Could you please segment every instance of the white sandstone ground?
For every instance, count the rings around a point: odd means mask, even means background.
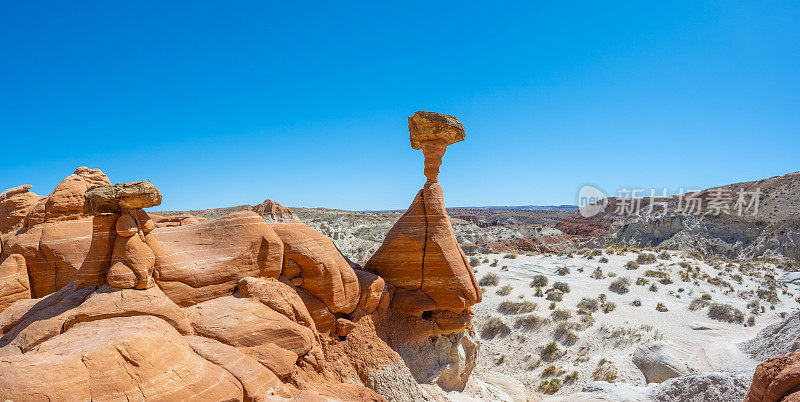
[[[739,350],[736,344],[754,337],[762,328],[781,319],[781,315],[793,310],[799,305],[793,298],[800,293],[795,285],[786,286],[773,279],[785,273],[770,263],[754,262],[743,264],[719,260],[704,261],[689,257],[686,252],[668,250],[671,260],[657,259],[655,263],[641,265],[635,270],[627,270],[625,264],[637,258],[637,251],[608,248],[599,255],[582,254],[516,256],[494,254],[471,256],[482,262],[473,268],[479,281],[491,272],[499,277],[499,285],[483,287],[484,300],[475,307],[474,325],[481,342],[478,365],[473,374],[479,383],[498,373],[512,377],[524,384],[528,392],[542,392],[541,381],[558,378],[561,386],[554,396],[563,396],[581,391],[585,385],[606,374],[605,379],[636,386],[646,386],[645,377],[630,358],[638,345],[663,338],[671,348],[671,356],[679,360],[691,371],[699,373],[714,371],[737,373],[750,376],[757,363]],[[536,275],[544,275],[549,280],[542,292],[552,288],[555,282],[565,282],[571,288],[556,305],[555,310],[567,309],[571,317],[564,321],[554,321],[547,296],[537,297],[530,284]],[[727,322],[710,318],[708,305],[691,311],[689,304],[706,292],[709,303],[729,304],[743,312],[743,323]],[[591,315],[595,323],[583,329],[579,326],[582,316],[576,306],[584,298],[597,299],[602,294],[617,306],[606,314],[601,307]],[[503,301],[537,303],[537,308],[532,313],[504,314],[498,310]],[[524,329],[516,321],[531,314],[547,320],[536,329]],[[627,293],[619,294],[609,289],[611,282],[626,276],[630,281]],[[575,323],[567,335],[558,340],[554,333],[559,322]],[[511,331],[507,334],[498,333],[491,337],[488,329],[491,319],[499,328],[498,319]],[[672,284],[659,283],[660,278],[645,276],[647,270],[667,272]],[[558,351],[542,357],[543,349],[555,340]],[[512,287],[508,296],[497,295],[498,290],[507,285]],[[604,279],[591,278],[593,271],[599,267],[602,271]],[[543,374],[550,364],[556,368],[556,374]],[[570,272],[560,276],[556,270],[566,266]],[[636,285],[637,277],[650,281],[645,285]],[[661,312],[655,308],[661,302],[669,311]],[[751,315],[755,317],[754,326],[746,326]],[[652,283],[658,287],[654,293],[649,288]],[[640,306],[631,305],[634,300],[642,301]],[[573,333],[576,337],[574,344],[568,339]],[[577,379],[568,378],[577,371]]]

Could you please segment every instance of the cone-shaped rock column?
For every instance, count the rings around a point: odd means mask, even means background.
[[[425,174],[427,181],[408,209],[388,233],[382,245],[366,264],[366,269],[377,274],[396,287],[392,302],[392,309],[407,315],[420,316],[426,312],[448,311],[454,313],[460,313],[481,300],[481,293],[465,255],[457,242],[444,205],[442,188],[438,181],[438,173],[447,145],[464,140],[465,136],[463,125],[454,116],[421,111],[408,118],[412,149],[422,149],[425,157]]]

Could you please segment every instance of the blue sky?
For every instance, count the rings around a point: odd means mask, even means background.
[[[0,189],[31,183],[38,194],[46,194],[78,165],[101,168],[115,183],[150,179],[165,195],[161,209],[195,209],[257,203],[269,197],[286,205],[354,209],[404,209],[424,182],[421,152],[410,149],[406,118],[418,109],[457,115],[466,126],[467,141],[448,147],[440,177],[448,206],[573,204],[580,185],[593,184],[612,193],[621,187],[698,188],[759,179],[800,170],[800,2],[395,2],[157,2],[85,1],[79,2],[3,2],[0,11],[0,133],[4,150],[0,163]]]

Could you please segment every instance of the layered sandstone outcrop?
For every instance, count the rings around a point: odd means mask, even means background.
[[[36,196],[27,185],[4,192],[0,198],[0,400],[48,399],[161,400],[375,400],[411,401],[429,398],[433,388],[421,388],[419,383],[437,384],[446,389],[462,389],[476,362],[477,347],[470,328],[471,305],[480,300],[480,292],[450,227],[436,176],[445,146],[460,137],[453,117],[423,113],[413,118],[412,139],[425,151],[428,181],[410,210],[421,211],[421,220],[401,220],[374,261],[382,263],[366,271],[343,256],[328,237],[297,220],[291,210],[269,200],[252,211],[238,211],[211,221],[188,216],[171,220],[143,211],[162,202],[159,190],[148,182],[113,184],[97,169],[79,168],[47,197]],[[417,269],[395,272],[393,263],[417,261]]]
[[[390,311],[378,317],[383,338],[399,352],[417,381],[437,384],[445,389],[462,390],[477,361],[478,343],[473,338],[470,328],[473,312],[470,306],[481,301],[481,292],[467,259],[456,238],[444,205],[442,188],[438,181],[439,170],[446,147],[465,138],[463,125],[455,117],[431,112],[417,112],[408,119],[412,149],[423,149],[425,160],[424,174],[427,180],[408,209],[390,230],[379,249],[365,265],[365,269],[376,274],[392,286]],[[403,321],[403,325],[392,324]]]

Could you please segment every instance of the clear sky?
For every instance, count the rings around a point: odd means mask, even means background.
[[[165,195],[161,209],[195,209],[257,203],[269,197],[286,205],[354,209],[405,209],[424,182],[421,152],[410,149],[406,118],[420,109],[456,115],[466,126],[466,141],[447,148],[441,176],[447,206],[573,204],[580,185],[593,184],[613,193],[620,187],[705,187],[764,178],[800,170],[800,1],[730,2],[668,1],[580,2],[304,2],[133,2],[115,1],[5,2],[0,5],[0,189],[31,183],[35,192],[45,195],[79,165],[100,168],[116,183],[150,179]]]

